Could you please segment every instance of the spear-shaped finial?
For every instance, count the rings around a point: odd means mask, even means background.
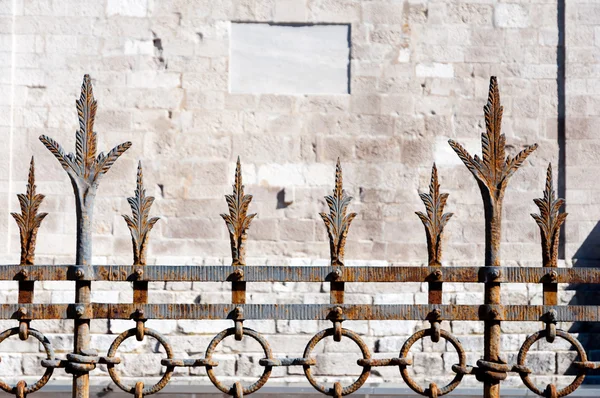
[[[244,245],[247,238],[247,231],[253,218],[256,216],[256,213],[248,215],[247,212],[252,199],[252,195],[245,195],[242,180],[240,159],[238,156],[236,165],[235,178],[233,186],[233,194],[224,195],[228,204],[229,214],[220,214],[226,224],[229,231],[232,255],[232,264],[235,266],[245,265],[245,249]]]
[[[540,228],[542,243],[543,266],[557,267],[557,263],[560,229],[567,216],[567,213],[560,213],[560,209],[565,202],[563,198],[557,198],[553,186],[553,180],[551,163],[548,164],[545,188],[543,194],[543,198],[534,199],[534,203],[538,206],[541,214],[531,214]]]
[[[347,209],[352,197],[348,196],[343,188],[342,170],[339,158],[337,160],[335,176],[335,187],[332,194],[325,197],[327,203],[329,208],[329,214],[322,212],[320,214],[325,224],[327,230],[330,243],[330,248],[331,264],[335,266],[343,265],[344,252],[347,234],[351,223],[357,214],[353,213],[346,215]]]
[[[20,261],[22,265],[34,265],[36,239],[38,230],[42,221],[47,215],[47,213],[37,213],[40,206],[44,198],[44,195],[36,193],[35,176],[35,168],[34,159],[32,156],[30,164],[26,194],[17,194],[21,210],[21,214],[17,213],[11,213],[16,222],[19,227],[20,231],[21,257]]]
[[[158,217],[149,218],[149,212],[155,198],[151,196],[146,196],[146,192],[143,185],[143,173],[141,161],[139,161],[137,171],[137,180],[136,189],[133,197],[127,198],[131,208],[133,218],[127,215],[122,215],[126,222],[131,232],[133,249],[133,257],[134,265],[146,265],[146,252],[150,231],[159,219]]]
[[[482,159],[476,154],[473,158],[463,146],[453,140],[449,140],[450,145],[477,180],[481,188],[486,188],[489,194],[497,201],[503,194],[509,179],[524,162],[529,155],[537,148],[537,144],[529,145],[514,157],[506,156],[505,151],[506,140],[505,135],[501,133],[501,125],[503,110],[500,101],[500,96],[496,77],[492,76],[490,80],[488,99],[487,103],[484,107],[486,130],[481,136],[482,146]]]
[[[426,231],[428,248],[429,266],[441,266],[442,247],[441,242],[443,229],[454,213],[443,213],[443,212],[449,193],[440,193],[440,185],[438,181],[438,175],[436,166],[434,162],[432,169],[431,178],[429,188],[429,193],[418,194],[426,207],[426,214],[421,212],[416,212],[423,223]]]
[[[75,153],[66,153],[58,142],[45,135],[40,135],[40,141],[50,150],[70,176],[72,180],[80,181],[79,185],[95,186],[97,185],[98,179],[101,175],[105,174],[119,157],[131,146],[131,142],[126,142],[116,146],[106,156],[102,151],[97,157],[97,136],[93,129],[96,115],[97,103],[94,97],[90,75],[86,74],[83,80],[80,97],[76,102],[79,124],[79,129],[76,133],[76,144]],[[80,190],[88,187],[81,186]]]

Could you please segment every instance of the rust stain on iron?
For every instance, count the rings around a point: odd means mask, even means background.
[[[146,196],[146,191],[143,184],[143,171],[141,161],[140,161],[137,168],[136,189],[133,197],[126,198],[132,210],[132,218],[128,215],[122,215],[131,233],[133,250],[133,264],[142,266],[146,265],[146,254],[149,235],[153,227],[159,219],[159,217],[149,217],[150,210],[155,198],[151,196]]]
[[[567,213],[560,213],[560,209],[565,203],[564,199],[556,197],[553,185],[552,168],[550,163],[547,170],[545,189],[543,193],[543,198],[534,199],[535,204],[539,207],[540,214],[531,214],[538,225],[540,230],[541,236],[543,267],[548,268],[556,268],[557,264],[559,240],[560,229],[567,216]],[[549,305],[556,305],[558,301],[557,295],[558,287],[556,283],[557,279],[557,274],[554,270],[547,275],[551,283],[543,283],[543,296],[544,304]]]
[[[245,243],[247,239],[247,231],[256,214],[247,214],[249,206],[252,200],[252,195],[245,195],[242,180],[242,172],[240,158],[238,157],[236,165],[235,176],[233,187],[233,193],[224,196],[228,205],[229,214],[220,214],[225,222],[229,232],[232,257],[232,265],[238,267],[245,267]],[[236,269],[231,276],[232,280],[232,303],[239,304],[245,303],[246,299],[246,283],[243,279],[243,269]]]
[[[238,156],[235,173],[235,180],[233,186],[233,194],[225,195],[229,210],[229,214],[220,214],[227,226],[230,238],[232,257],[232,264],[235,266],[245,266],[245,249],[244,245],[247,238],[247,230],[256,214],[247,214],[248,208],[252,200],[252,195],[244,195],[244,186],[242,183],[242,173],[240,160]]]
[[[442,234],[445,226],[454,213],[444,213],[444,208],[446,204],[449,194],[440,192],[440,185],[438,181],[438,173],[435,163],[432,168],[431,178],[428,193],[421,193],[419,195],[424,204],[426,209],[426,213],[420,212],[416,212],[417,216],[421,219],[426,231],[428,250],[428,262],[429,266],[441,266],[442,248]]]
[[[42,221],[47,215],[47,213],[38,213],[39,207],[44,199],[44,195],[36,193],[35,176],[35,170],[34,157],[31,158],[27,185],[25,194],[17,194],[21,211],[21,213],[11,213],[19,228],[20,232],[21,258],[20,265],[34,265],[35,249],[37,233]]]
[[[426,231],[428,251],[428,263],[430,267],[441,267],[442,247],[442,234],[445,226],[452,216],[452,213],[444,213],[444,208],[448,198],[449,194],[440,192],[440,187],[436,165],[433,164],[431,178],[429,188],[429,193],[422,193],[419,195],[424,204],[426,209],[426,213],[420,212],[416,212],[417,216],[421,219]],[[443,272],[438,269],[432,275],[433,280],[428,283],[428,302],[431,304],[442,304],[442,284]]]
[[[357,214],[355,213],[346,214],[348,206],[353,198],[347,195],[343,187],[342,169],[339,158],[336,165],[335,180],[335,187],[333,191],[333,195],[326,196],[325,199],[329,208],[329,214],[322,212],[320,215],[324,222],[327,230],[330,246],[331,266],[343,266],[344,251],[346,240],[350,225]]]

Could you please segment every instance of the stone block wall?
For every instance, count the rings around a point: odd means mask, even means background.
[[[249,210],[259,213],[250,229],[247,248],[248,264],[326,265],[330,249],[319,212],[327,208],[322,197],[332,190],[336,158],[342,159],[345,188],[354,198],[350,208],[358,214],[347,237],[347,265],[424,264],[427,257],[424,231],[414,212],[423,208],[417,193],[427,190],[432,162],[437,163],[443,191],[451,193],[446,210],[456,213],[446,228],[444,248],[445,265],[482,265],[484,244],[483,210],[476,182],[447,144],[449,138],[463,143],[470,152],[480,153],[479,135],[484,129],[483,112],[490,75],[498,75],[504,111],[503,129],[512,155],[535,141],[540,146],[511,180],[505,200],[502,253],[505,265],[541,265],[540,232],[529,214],[537,211],[532,199],[541,196],[548,162],[559,171],[559,157],[564,154],[563,180],[569,215],[565,228],[565,264],[597,258],[600,239],[595,130],[600,124],[596,105],[599,76],[597,53],[600,31],[600,6],[595,1],[573,0],[566,7],[564,27],[560,26],[560,0],[194,0],[0,0],[0,176],[0,259],[15,264],[19,257],[18,230],[8,212],[17,210],[16,194],[24,190],[29,159],[36,156],[38,190],[47,196],[40,209],[49,213],[38,234],[37,264],[72,264],[75,256],[75,212],[71,186],[63,170],[38,140],[40,133],[52,136],[72,151],[77,121],[74,104],[83,74],[90,73],[99,105],[96,128],[101,151],[127,140],[134,144],[101,182],[95,209],[94,261],[98,264],[129,264],[132,260],[129,232],[120,215],[130,213],[126,199],[134,190],[137,161],[142,160],[148,192],[157,198],[151,214],[162,217],[152,233],[148,258],[152,264],[229,264],[230,255],[227,231],[219,214],[227,210],[223,194],[230,192],[236,156],[241,156],[246,192],[255,196]],[[349,94],[230,93],[230,31],[232,21],[295,25],[350,24]],[[231,322],[148,321],[148,325],[168,335],[179,356],[200,357],[213,336]],[[300,356],[311,335],[330,324],[278,320],[246,323],[266,335],[277,355]],[[376,357],[396,356],[408,336],[425,325],[418,322],[345,322],[365,339]],[[249,303],[328,303],[328,284],[257,284],[248,284]],[[230,302],[229,284],[152,283],[149,302]],[[427,303],[426,285],[357,284],[347,286],[347,301],[358,303]],[[443,345],[426,342],[414,348],[415,372],[419,381],[449,381],[456,354]],[[41,374],[37,359],[42,355],[36,343],[1,344],[0,377],[10,379]],[[540,385],[557,378],[562,384],[573,355],[567,346],[540,344],[529,359]],[[330,382],[339,375],[345,382],[360,371],[346,353],[357,348],[330,341],[317,348],[317,373]],[[160,372],[160,353],[154,343],[131,343],[122,348],[124,377],[155,376]],[[255,375],[260,354],[255,346],[229,341],[223,346],[221,375],[247,379]],[[470,365],[483,355],[482,322],[444,322],[464,343]],[[49,335],[60,357],[72,349],[71,322],[34,321],[31,325]],[[503,347],[511,364],[525,336],[541,328],[539,323],[503,324]],[[75,299],[72,283],[44,282],[35,285],[37,302],[68,303]],[[133,321],[92,322],[92,346],[106,352],[115,334],[133,326]],[[123,302],[133,300],[130,284],[93,283],[93,302]],[[445,303],[482,303],[483,286],[446,283]],[[541,286],[517,285],[503,290],[503,303],[542,304]],[[204,369],[178,369],[174,382],[208,383]],[[300,367],[275,370],[273,380],[305,382]],[[397,368],[378,368],[369,380],[402,383]],[[1,282],[0,302],[17,302],[17,282]],[[561,304],[575,303],[581,293],[568,287],[559,294]],[[576,325],[574,330],[595,351],[593,335]],[[92,378],[96,383],[109,383],[105,367],[99,367]],[[558,51],[561,34],[565,37],[565,57]],[[558,120],[562,109],[567,116],[564,132]],[[521,385],[518,377],[510,377],[506,384]],[[2,322],[2,328],[17,326],[14,321]],[[566,80],[556,79],[564,66]],[[463,385],[478,385],[471,376]],[[68,378],[59,370],[56,379]]]

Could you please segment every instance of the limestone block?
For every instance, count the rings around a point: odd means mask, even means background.
[[[106,8],[106,13],[108,17],[116,15],[128,16],[135,17],[146,17],[148,10],[148,0],[130,0],[126,1],[114,0],[108,0]]]
[[[247,24],[237,23],[231,26],[230,88],[232,92],[243,93],[348,93],[348,65],[349,59],[348,26],[342,25],[297,26],[283,26],[260,24]]]
[[[308,10],[306,4],[306,0],[277,0],[275,3],[275,9],[274,20],[284,22],[302,22],[306,20],[308,14]]]

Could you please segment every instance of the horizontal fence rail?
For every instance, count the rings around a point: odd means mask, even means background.
[[[232,260],[231,266],[147,265],[147,249],[150,232],[160,218],[149,216],[154,198],[146,195],[141,162],[138,167],[134,196],[128,198],[132,214],[123,216],[131,232],[133,252],[133,265],[92,265],[92,227],[94,198],[100,179],[130,146],[129,142],[118,145],[106,154],[97,152],[97,138],[93,128],[97,108],[90,77],[86,74],[76,105],[80,127],[76,134],[75,153],[66,153],[56,141],[46,136],[39,137],[68,174],[74,189],[77,219],[76,265],[34,265],[35,245],[38,228],[47,214],[38,212],[45,196],[36,193],[33,158],[31,162],[26,194],[18,194],[21,213],[12,213],[20,229],[21,260],[19,265],[0,265],[0,280],[19,282],[18,303],[0,305],[0,319],[15,319],[19,326],[0,332],[0,343],[12,336],[39,341],[47,354],[40,364],[47,370],[32,386],[21,380],[13,386],[0,381],[0,389],[20,397],[37,392],[48,382],[57,367],[73,375],[73,397],[89,398],[89,373],[99,364],[106,365],[110,377],[119,388],[138,397],[157,393],[168,384],[177,367],[204,367],[211,382],[221,392],[238,397],[258,391],[268,380],[274,367],[301,367],[309,383],[322,394],[338,397],[356,392],[368,379],[373,367],[398,366],[400,375],[413,392],[428,397],[438,397],[452,392],[466,376],[474,375],[483,385],[483,397],[500,397],[500,383],[511,373],[518,374],[529,389],[537,395],[551,398],[566,396],[582,385],[587,371],[600,368],[600,362],[589,361],[584,348],[574,336],[557,328],[557,322],[600,322],[600,305],[558,305],[558,283],[600,284],[600,268],[557,268],[558,236],[567,215],[560,211],[565,201],[555,197],[550,164],[542,198],[533,200],[541,212],[532,216],[540,229],[542,241],[541,267],[500,267],[500,247],[503,197],[509,180],[538,145],[527,146],[513,157],[505,154],[505,137],[500,131],[503,110],[495,77],[491,77],[488,100],[484,108],[486,130],[482,135],[482,156],[472,156],[458,143],[450,140],[450,145],[474,177],[481,191],[485,214],[485,261],[482,267],[450,267],[442,265],[442,232],[453,213],[443,213],[449,195],[440,191],[437,167],[433,165],[429,192],[420,194],[426,212],[416,212],[425,227],[428,250],[428,267],[388,266],[344,266],[345,240],[356,213],[347,213],[352,198],[344,192],[341,165],[338,159],[333,193],[325,197],[329,212],[320,213],[330,240],[330,266],[246,266],[245,244],[254,214],[247,214],[253,197],[244,193],[240,161],[238,157],[232,194],[225,196],[228,212],[221,215],[229,232]],[[144,325],[148,319],[231,320],[233,326],[218,333],[209,344],[202,358],[176,358],[168,338]],[[331,327],[319,332],[308,341],[302,358],[276,358],[267,340],[260,332],[244,327],[244,320],[331,320]],[[552,344],[558,338],[567,341],[577,352],[573,365],[578,373],[569,386],[559,389],[552,383],[540,389],[531,379],[532,371],[527,365],[527,354],[534,343],[542,339]],[[341,325],[348,320],[427,320],[431,327],[415,332],[404,344],[397,357],[375,359],[362,337]],[[228,337],[256,340],[265,355],[257,362],[263,373],[254,384],[244,385],[239,381],[229,385],[220,381],[213,370],[220,365],[214,355],[220,343]],[[312,353],[318,343],[327,338],[352,340],[363,356],[356,362],[363,370],[351,385],[342,385],[339,381],[324,386],[311,372],[318,363]],[[153,337],[164,350],[163,366],[165,370],[157,384],[145,385],[142,380],[128,385],[120,378],[118,349],[125,340],[134,337],[139,341]],[[422,339],[444,340],[456,351],[458,362],[452,366],[455,377],[444,387],[431,382],[426,386],[419,385],[407,371],[413,364],[410,354],[411,347]],[[330,283],[330,304],[246,304],[246,286],[254,282],[303,282]],[[428,283],[428,303],[411,305],[395,304],[348,304],[344,302],[345,283],[404,282]],[[203,304],[148,303],[148,283],[160,281],[181,282],[231,282],[231,303]],[[508,363],[502,358],[500,341],[502,321],[541,321],[545,328],[525,338],[515,363]],[[461,341],[441,325],[445,321],[482,321],[485,327],[483,359],[469,364]],[[40,331],[30,328],[30,321],[42,319],[72,319],[75,327],[73,352],[57,359],[50,340]],[[130,319],[135,326],[117,336],[105,356],[90,347],[90,323],[92,319]],[[39,304],[34,302],[35,281],[75,281],[75,304]],[[543,305],[503,305],[500,298],[501,286],[508,283],[540,283],[543,288]],[[467,305],[443,304],[443,284],[449,282],[482,283],[485,289],[485,302]],[[132,282],[133,303],[91,303],[91,281]]]
[[[138,312],[142,310],[144,319],[179,319],[183,320],[200,319],[214,320],[237,319],[237,312],[243,312],[245,319],[265,320],[272,319],[315,320],[330,320],[338,316],[340,321],[349,320],[431,320],[435,311],[442,320],[471,321],[497,320],[514,321],[545,321],[551,311],[556,322],[600,322],[600,306],[573,305],[567,306],[523,305],[449,305],[415,304],[338,304],[334,305],[328,304],[115,304],[91,303],[89,304],[0,304],[0,319],[135,319],[139,318]]]
[[[183,281],[206,282],[241,281],[250,282],[330,282],[334,281],[355,283],[370,282],[447,282],[484,283],[490,281],[501,283],[555,283],[600,284],[600,268],[557,268],[550,271],[546,268],[538,267],[504,267],[500,270],[491,270],[486,267],[442,267],[388,266],[377,267],[371,266],[334,267],[328,266],[247,266],[243,268],[219,265],[148,265],[142,269],[129,265],[101,265],[84,268],[78,266],[40,265],[24,267],[19,265],[0,265],[0,280],[49,281],[73,281],[78,280],[123,282],[128,281],[163,281],[172,282]]]

